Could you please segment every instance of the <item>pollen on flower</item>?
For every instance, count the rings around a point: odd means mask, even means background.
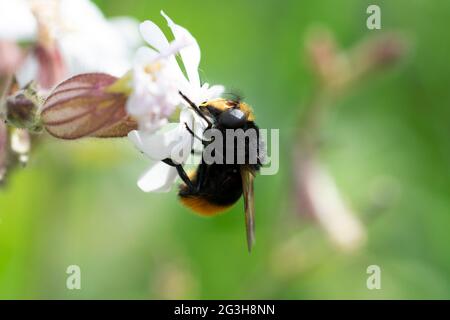
[[[157,72],[158,72],[162,69],[162,65],[161,62],[154,62],[156,63],[149,64],[144,67],[144,71],[149,74],[153,75]]]
[[[130,115],[137,119],[140,129],[146,132],[153,132],[159,129],[160,127],[168,122],[168,118],[173,114],[182,101],[178,93],[177,80],[170,71],[167,62],[163,59],[159,59],[153,62],[136,65],[132,73],[132,91],[127,103],[127,110]]]

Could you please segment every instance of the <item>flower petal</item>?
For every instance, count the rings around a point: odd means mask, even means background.
[[[187,124],[192,130],[194,118],[191,110],[187,109],[181,110],[180,118],[180,122],[177,126],[173,127],[173,124],[168,124],[156,133],[147,133],[141,130],[134,130],[129,133],[128,137],[133,144],[150,158],[154,160],[172,159],[176,163],[184,163],[191,154],[193,139],[192,135],[186,129]]]
[[[137,65],[143,65],[151,63],[155,61],[158,57],[158,52],[151,48],[147,47],[139,47],[137,51],[134,58],[134,64]]]
[[[190,43],[190,45],[180,50],[180,53],[189,81],[193,87],[200,87],[200,80],[198,70],[201,55],[199,45],[195,39],[188,30],[176,24],[161,10],[161,14],[163,15],[172,31],[176,40],[187,43]]]
[[[177,177],[177,172],[175,168],[168,165],[162,162],[157,162],[140,178],[137,184],[140,189],[145,192],[166,192],[170,191],[171,187],[175,181]]]
[[[27,1],[21,0],[2,0],[0,3],[0,38],[4,40],[18,41],[25,40],[31,40],[36,36],[37,24]]]
[[[126,36],[123,32],[117,30],[116,25],[108,21],[100,10],[92,1],[86,0],[72,1],[74,0],[63,0],[61,1],[40,1],[41,3],[46,2],[57,2],[58,8],[54,22],[50,21],[48,23],[54,25],[56,40],[62,53],[68,72],[67,76],[88,72],[105,72],[115,76],[121,76],[130,69],[132,59],[136,46],[132,41],[138,37],[141,38],[136,24],[134,35],[128,32]],[[42,4],[42,13],[44,16],[48,9],[48,5]]]
[[[139,29],[139,23],[136,19],[122,16],[123,17],[115,17],[108,19],[111,26],[117,34],[129,48],[138,48],[142,43],[142,39],[138,31]]]
[[[163,51],[169,46],[169,42],[164,34],[161,30],[156,24],[148,20],[140,24],[140,32],[145,41],[150,45],[159,51]]]
[[[225,87],[221,85],[214,85],[208,89],[208,100],[217,98],[221,97],[221,96],[225,90]]]
[[[192,149],[194,140],[192,134],[187,130],[186,125],[195,132],[193,112],[190,109],[186,108],[181,111],[180,116],[180,122],[178,126],[178,134],[180,138],[179,142],[172,148],[170,158],[176,163],[185,163],[191,154]]]
[[[178,143],[179,144],[182,138],[180,135],[180,131],[178,126],[163,133],[158,133],[148,134],[142,131],[135,130],[130,132],[128,135],[128,137],[133,144],[141,151],[147,155],[150,159],[157,160],[161,160],[172,157],[171,156],[172,151]]]
[[[37,77],[39,66],[37,58],[33,55],[28,55],[25,59],[20,67],[17,71],[15,75],[19,85],[21,88],[25,86],[29,83],[37,78]]]

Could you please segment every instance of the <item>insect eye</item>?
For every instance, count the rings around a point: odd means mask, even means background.
[[[240,127],[244,125],[246,121],[246,117],[244,113],[241,110],[232,108],[234,109],[229,109],[221,113],[219,120],[219,123],[225,127],[230,128],[236,128]]]

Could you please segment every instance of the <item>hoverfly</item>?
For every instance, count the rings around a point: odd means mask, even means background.
[[[235,162],[231,163],[226,162],[227,154],[227,145],[222,150],[218,150],[223,161],[219,163],[206,163],[203,153],[201,161],[196,170],[190,174],[186,173],[182,165],[174,163],[171,159],[162,160],[167,164],[176,167],[178,173],[183,182],[179,188],[178,196],[183,205],[202,215],[211,216],[227,209],[238,201],[243,194],[244,198],[244,206],[248,249],[251,250],[255,240],[254,184],[254,178],[261,166],[259,129],[254,121],[254,113],[249,105],[239,100],[229,100],[221,98],[207,101],[197,106],[190,99],[180,92],[181,96],[185,99],[194,111],[208,124],[204,132],[211,129],[219,130],[225,138],[227,130],[243,130],[244,134],[248,130],[253,130],[257,134],[245,141],[244,154],[244,163]],[[200,139],[205,147],[211,142],[195,135],[195,134],[187,125],[186,128],[195,138]],[[251,161],[250,154],[256,154],[256,161]],[[235,145],[233,151],[237,151]]]

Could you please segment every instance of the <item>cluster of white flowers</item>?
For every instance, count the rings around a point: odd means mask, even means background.
[[[134,51],[141,43],[138,30],[138,22],[133,19],[124,17],[111,19],[106,19],[100,10],[89,0],[0,0],[0,41],[42,43],[46,46],[50,42],[56,46],[63,61],[65,72],[63,76],[67,78],[73,75],[86,72],[104,72],[117,76],[121,76],[130,69]],[[20,84],[24,85],[28,82],[36,79],[39,67],[36,55],[30,53],[16,75]]]
[[[136,147],[144,153],[151,159],[156,161],[138,181],[138,186],[145,192],[155,191],[164,192],[169,191],[177,176],[176,169],[160,161],[169,158],[176,164],[183,164],[190,155],[193,144],[193,138],[185,126],[187,126],[194,132],[201,132],[205,126],[204,121],[193,112],[179,94],[180,91],[196,104],[219,97],[225,89],[221,86],[201,85],[198,69],[200,61],[200,49],[194,37],[184,28],[176,24],[166,15],[162,12],[174,36],[174,41],[170,43],[159,27],[151,21],[146,21],[139,27],[144,40],[153,48],[144,47],[139,50],[133,72],[133,92],[127,104],[128,111],[139,121],[139,130],[130,132],[129,137]],[[166,124],[167,118],[181,104],[180,120],[176,125]],[[175,57],[176,52],[180,54],[184,69],[187,75],[185,76]]]
[[[145,21],[140,25],[130,18],[106,19],[97,7],[89,0],[0,0],[0,43],[15,44],[24,41],[31,42],[31,50],[25,53],[25,58],[15,72],[21,86],[32,80],[45,79],[47,83],[41,89],[50,89],[61,81],[78,74],[90,72],[102,72],[118,77],[124,83],[127,96],[126,111],[138,124],[138,129],[130,132],[128,136],[133,144],[153,161],[152,167],[138,180],[138,186],[146,192],[155,191],[164,192],[169,190],[177,177],[177,170],[161,160],[169,159],[176,164],[184,164],[191,153],[194,140],[190,130],[200,135],[206,125],[182,97],[181,92],[197,105],[203,102],[220,96],[224,90],[222,86],[210,86],[206,83],[201,83],[198,69],[201,55],[199,46],[188,30],[176,24],[162,11],[175,40],[170,41],[156,24],[150,21]],[[179,122],[169,123],[169,120],[179,111]],[[149,46],[141,47],[136,51],[143,39]],[[43,70],[49,70],[50,76],[45,77]],[[44,56],[39,56],[39,49],[43,48]],[[180,55],[180,64],[177,60],[176,55]]]

